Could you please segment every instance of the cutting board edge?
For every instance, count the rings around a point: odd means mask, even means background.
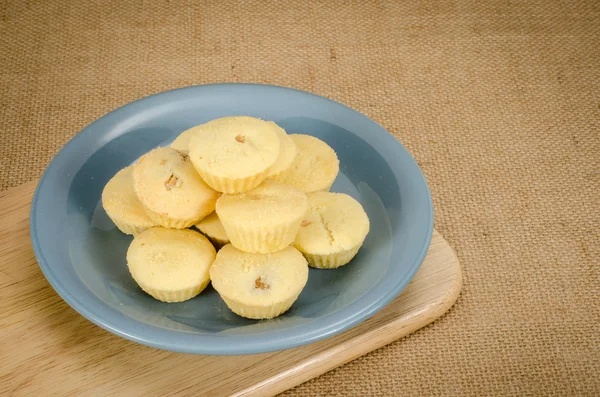
[[[373,330],[369,331],[341,344],[335,345],[324,351],[298,363],[295,367],[264,380],[254,385],[230,395],[234,397],[253,397],[274,396],[330,371],[364,355],[383,347],[409,335],[431,324],[446,314],[453,306],[459,298],[463,282],[462,268],[456,254],[445,239],[434,228],[434,237],[438,236],[452,253],[455,265],[456,278],[444,295],[424,308],[413,319],[408,319],[404,316],[399,317]],[[344,348],[348,347],[359,346],[356,350]],[[409,327],[404,323],[410,321]],[[379,338],[375,336],[384,336]]]

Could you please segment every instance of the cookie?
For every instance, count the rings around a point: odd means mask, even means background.
[[[252,319],[266,319],[276,317],[287,311],[297,299],[308,279],[308,268],[306,260],[299,251],[292,247],[270,254],[257,254],[247,253],[239,250],[229,243],[219,251],[210,271],[213,286],[230,309],[240,316]]]
[[[199,126],[195,126],[184,131],[171,143],[170,147],[179,151],[188,155],[189,151],[189,145],[191,138],[195,133],[198,129]]]
[[[297,149],[295,143],[287,133],[281,128],[277,126],[276,130],[280,141],[280,153],[274,165],[268,170],[266,179],[274,180],[280,182],[284,180],[288,170],[295,159],[297,154]]]
[[[130,166],[123,169],[116,174],[106,185],[102,193],[102,205],[107,214],[121,232],[132,235],[136,235],[147,229],[157,224],[149,218],[133,189],[133,179],[132,177],[133,167]]]
[[[201,178],[195,170],[188,156],[172,148],[162,147],[153,150],[145,155],[134,165],[133,174],[133,184],[135,192],[150,218],[159,225],[170,228],[187,228],[197,223],[204,217],[214,211],[219,193],[208,186]]]
[[[291,186],[268,180],[259,186],[247,192],[238,194],[224,194],[217,200],[216,211],[232,244],[240,250],[253,253],[267,253],[280,250],[292,243],[308,208],[308,202],[305,194]]]
[[[280,150],[280,142],[277,131],[279,127],[272,123],[245,116],[236,116],[217,119],[197,127],[197,131],[193,135],[190,142],[190,156],[194,166],[205,182],[217,191],[227,193],[238,193],[247,191],[259,185],[267,176],[269,170],[275,163],[278,158]]]
[[[144,231],[134,238],[127,252],[127,262],[129,270],[133,278],[144,291],[158,300],[165,302],[180,302],[193,298],[206,288],[210,280],[210,268],[216,256],[215,248],[204,236],[197,232],[190,230],[180,230],[155,227]]]
[[[201,220],[200,222],[194,226],[212,242],[216,249],[219,249],[230,242],[226,232],[216,212],[215,211]]]
[[[356,255],[369,231],[370,224],[367,215],[360,204],[354,198],[342,193],[317,192],[308,194],[309,209],[302,223],[293,245],[307,258],[310,266],[318,268],[336,268],[346,264]]]
[[[336,178],[339,171],[339,161],[335,152],[331,147],[321,140],[312,136],[300,134],[291,134],[290,137],[296,145],[298,151],[295,159],[285,175],[283,182],[307,193],[318,191],[328,191],[331,187]]]

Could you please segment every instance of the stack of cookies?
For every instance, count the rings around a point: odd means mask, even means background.
[[[308,280],[308,265],[318,268],[336,268],[348,263],[357,253],[369,230],[369,220],[361,205],[348,195],[328,192],[339,171],[339,162],[333,149],[315,137],[298,134],[289,135],[275,123],[244,116],[217,119],[185,131],[168,147],[157,148],[146,154],[134,165],[118,172],[107,184],[102,195],[103,208],[121,231],[135,236],[127,253],[127,263],[132,276],[145,292],[163,302],[181,302],[197,296],[210,282],[231,310],[241,316],[254,319],[273,318],[287,311],[298,297]]]

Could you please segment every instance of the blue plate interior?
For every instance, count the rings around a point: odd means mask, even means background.
[[[280,87],[246,84],[220,84],[179,89],[144,98],[111,112],[90,125],[73,138],[56,156],[46,170],[37,188],[31,211],[31,233],[34,250],[44,274],[63,299],[88,319],[112,332],[140,343],[175,351],[208,354],[246,354],[284,349],[308,343],[336,334],[369,317],[392,300],[411,279],[423,260],[430,242],[433,224],[432,203],[425,179],[412,157],[388,132],[365,116],[339,103],[304,92]],[[246,320],[232,313],[211,287],[190,301],[174,304],[161,303],[142,292],[128,273],[125,257],[131,238],[119,232],[103,210],[100,201],[102,188],[116,172],[156,146],[166,145],[185,129],[227,115],[248,115],[274,121],[288,132],[314,135],[331,145],[340,158],[340,173],[331,190],[349,194],[361,202],[370,218],[371,229],[360,252],[350,264],[335,270],[311,269],[307,286],[289,312],[279,318],[263,321]]]

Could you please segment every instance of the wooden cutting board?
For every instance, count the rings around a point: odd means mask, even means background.
[[[192,355],[168,352],[136,344],[116,336],[91,323],[68,306],[54,291],[43,276],[32,251],[29,233],[29,209],[36,183],[32,182],[0,193],[0,395],[30,396],[43,395],[116,395],[139,396],[162,395],[201,396],[265,396],[277,394],[402,337],[432,322],[446,312],[458,297],[462,282],[462,273],[456,256],[445,240],[436,231],[423,265],[407,288],[390,304],[370,319],[339,335],[310,345],[273,353],[228,357]]]

